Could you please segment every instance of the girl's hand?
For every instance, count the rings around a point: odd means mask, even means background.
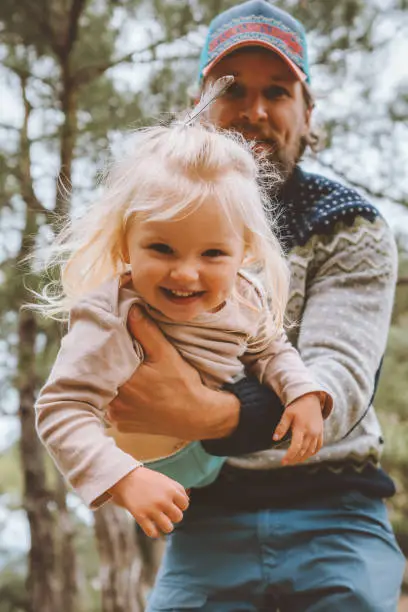
[[[115,503],[125,508],[130,512],[147,536],[157,538],[162,533],[170,533],[174,528],[173,524],[181,521],[183,517],[183,511],[189,507],[189,499],[183,486],[177,482],[164,475],[144,467],[138,467],[123,478],[109,490]]]
[[[288,465],[302,462],[314,455],[321,449],[323,442],[323,421],[321,405],[319,395],[311,393],[303,396],[293,402],[287,406],[277,427],[273,436],[273,440],[277,441],[283,438],[288,431],[291,430],[292,436],[290,447],[282,460],[282,465]]]

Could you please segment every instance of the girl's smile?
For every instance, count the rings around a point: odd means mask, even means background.
[[[170,300],[172,303],[185,306],[190,305],[201,298],[205,293],[204,291],[197,291],[177,290],[173,290],[168,288],[162,287],[161,289],[165,295],[166,299]]]

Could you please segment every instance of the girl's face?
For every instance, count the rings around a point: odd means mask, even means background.
[[[203,313],[217,309],[231,295],[244,254],[244,228],[242,220],[232,216],[230,221],[215,201],[209,200],[187,216],[165,221],[147,221],[131,223],[127,238],[129,261],[131,265],[133,286],[148,304],[175,321],[188,321]]]

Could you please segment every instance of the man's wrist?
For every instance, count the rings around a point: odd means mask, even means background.
[[[198,426],[200,430],[195,437],[195,439],[202,440],[223,438],[231,435],[238,425],[240,416],[240,401],[233,393],[205,388],[197,399],[197,401],[202,407],[202,419]]]
[[[267,449],[278,445],[272,441],[273,433],[282,416],[284,409],[280,399],[273,390],[263,385],[255,378],[243,378],[236,383],[224,385],[225,389],[236,395],[240,405],[238,422],[231,434],[222,438],[202,439],[202,444],[205,450],[210,454],[218,456],[239,456]]]

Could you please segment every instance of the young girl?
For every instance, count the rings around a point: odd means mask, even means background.
[[[119,434],[104,418],[106,408],[143,358],[142,348],[132,340],[125,324],[132,304],[141,304],[179,351],[199,371],[205,384],[215,388],[244,376],[244,369],[255,374],[264,384],[272,386],[299,422],[307,423],[298,459],[309,449],[320,450],[323,419],[331,410],[331,398],[312,378],[283,333],[283,321],[288,289],[288,270],[278,242],[271,230],[264,208],[267,199],[259,183],[259,168],[248,144],[239,135],[217,132],[205,126],[176,123],[170,126],[142,129],[134,134],[132,151],[112,168],[102,196],[81,219],[63,232],[54,247],[62,266],[62,292],[43,309],[50,315],[68,311],[70,325],[51,373],[36,402],[37,425],[40,436],[62,473],[90,507],[96,508],[110,498],[126,507],[149,536],[171,531],[189,503],[184,487],[204,486],[215,479],[225,459],[208,455],[199,442],[142,434]]]

